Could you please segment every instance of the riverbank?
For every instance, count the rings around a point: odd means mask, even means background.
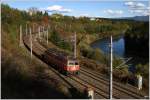
[[[148,66],[147,62],[148,64],[148,60],[145,59],[147,58],[141,58],[141,56],[139,55],[132,55],[134,54],[130,55],[126,54],[125,49],[125,43],[124,43],[125,41],[123,37],[121,35],[118,39],[116,38],[112,40],[114,40],[113,43],[114,51],[113,49],[114,53],[114,57],[117,54],[118,55],[122,58],[132,57],[132,58],[128,63],[128,64],[132,64],[132,66],[130,65],[128,70],[131,74],[130,76],[129,74],[129,79],[130,81],[134,80],[131,78],[135,77],[135,79],[137,74],[141,74],[143,77],[143,87],[148,88],[148,70],[145,70],[148,68],[147,64]],[[105,54],[108,54],[109,52],[109,48],[107,44],[109,44],[109,40],[108,38],[104,38],[104,39],[99,40],[91,44],[93,45],[90,45],[94,48],[98,48],[102,50]],[[136,85],[136,84],[135,80],[134,82],[131,83],[135,85]],[[118,63],[117,67],[119,65]],[[146,90],[148,91],[147,88]]]
[[[82,56],[86,57],[95,61],[105,66],[101,66],[99,69],[99,66],[97,66],[93,67],[94,65],[95,64],[91,65],[93,69],[95,70],[99,70],[102,73],[106,75],[109,75],[109,57],[107,53],[107,55],[103,52],[101,48],[92,48],[91,45],[93,43],[100,40],[104,39],[105,38],[100,38],[96,37],[93,39],[89,39],[89,36],[87,40],[86,38],[86,41],[88,40],[88,42],[82,42],[81,44],[83,45],[80,45],[80,51]],[[127,67],[123,67],[125,68],[114,69],[114,73],[113,73],[115,78],[125,82],[125,84],[127,80],[126,80],[129,75],[129,73]],[[114,68],[120,64],[124,62],[125,61],[118,59],[120,58],[114,57],[114,63],[113,61]],[[90,40],[92,41],[89,41]]]

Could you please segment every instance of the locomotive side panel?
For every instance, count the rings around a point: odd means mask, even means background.
[[[44,54],[44,58],[47,63],[50,64],[54,65],[54,67],[58,69],[60,71],[65,71],[66,67],[65,69],[63,68],[67,66],[66,62],[67,64],[67,61],[63,60],[65,61],[60,61],[60,60],[56,58],[58,57],[54,55],[49,53],[50,54],[45,53],[47,54]]]
[[[43,56],[43,59],[49,64],[55,65],[52,67],[58,68],[56,69],[62,72],[67,75],[67,74],[71,73],[69,74],[78,74],[80,66],[79,65],[78,61],[72,57],[73,58],[68,58],[67,55],[64,55],[59,52],[56,50],[56,52],[54,51],[49,50],[48,52],[47,50]]]

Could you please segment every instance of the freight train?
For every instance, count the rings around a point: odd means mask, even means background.
[[[79,74],[79,68],[80,70],[79,61],[77,59],[72,56],[69,56],[68,53],[63,52],[58,50],[54,48],[49,48],[51,49],[46,50],[44,54],[43,53],[42,57],[45,61],[47,63],[51,65],[60,72],[66,75],[73,74]]]

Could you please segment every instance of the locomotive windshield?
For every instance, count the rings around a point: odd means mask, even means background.
[[[74,65],[74,63],[69,63],[69,65]]]
[[[79,65],[77,61],[73,61],[69,60],[68,63],[68,65]]]

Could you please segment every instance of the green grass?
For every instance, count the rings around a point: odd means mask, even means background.
[[[45,72],[51,69],[47,68],[49,67],[44,67],[46,66],[34,57],[31,60],[29,51],[23,46],[24,47],[19,47],[19,41],[18,36],[19,38],[17,31],[15,27],[9,27],[9,31],[3,30],[2,33],[2,63],[1,67],[2,89],[2,98],[12,99],[13,97],[14,99],[21,98],[46,98],[68,98],[68,94],[66,94],[65,88],[67,91],[67,88],[62,84],[57,84],[60,82],[57,80],[54,82],[53,80],[56,78],[52,77],[51,77],[43,79],[43,77],[46,77],[47,75]],[[64,91],[63,89],[64,87]]]

